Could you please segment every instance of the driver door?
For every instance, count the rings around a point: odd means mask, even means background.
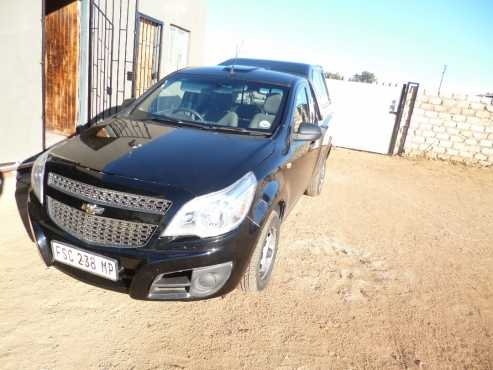
[[[291,123],[290,142],[288,156],[289,158],[286,164],[285,176],[288,180],[290,185],[290,208],[294,205],[299,198],[306,190],[311,179],[317,161],[319,148],[316,147],[313,142],[296,140],[293,135],[298,131],[299,125],[304,122],[317,124],[318,119],[315,113],[314,107],[311,107],[309,102],[313,100],[310,88],[306,82],[298,87],[296,92],[295,107]]]

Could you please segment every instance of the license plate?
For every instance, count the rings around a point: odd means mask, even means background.
[[[113,281],[118,281],[118,274],[117,270],[118,264],[116,260],[108,258],[67,245],[56,241],[52,241],[51,245],[54,259],[59,262],[79,269]]]

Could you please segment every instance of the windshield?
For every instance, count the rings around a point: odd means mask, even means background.
[[[220,79],[209,77],[194,77],[177,75],[167,80],[155,91],[136,107],[130,117],[137,119],[155,119],[169,120],[178,124],[184,122],[198,124],[205,128],[218,129],[224,128],[232,131],[272,133],[277,124],[287,92],[286,87],[259,82],[243,81],[236,78]]]

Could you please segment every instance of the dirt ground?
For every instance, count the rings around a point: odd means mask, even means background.
[[[338,149],[333,152],[328,163],[328,182],[320,198],[303,198],[284,224],[278,260],[269,289],[261,295],[249,296],[237,291],[223,298],[193,303],[162,303],[135,301],[122,294],[101,290],[77,281],[54,269],[45,269],[34,246],[25,234],[8,191],[4,191],[0,204],[0,369],[151,369],[198,368],[228,369],[237,368],[260,369],[398,369],[415,368],[438,369],[493,369],[493,170],[467,168],[436,162],[400,159]]]

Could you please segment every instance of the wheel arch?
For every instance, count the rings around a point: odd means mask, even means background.
[[[275,209],[278,213],[281,220],[285,214],[286,206],[286,202],[285,197],[282,196],[281,185],[282,181],[278,178],[271,178],[261,183],[261,187],[252,208],[252,221],[259,226],[263,224],[271,209]]]

